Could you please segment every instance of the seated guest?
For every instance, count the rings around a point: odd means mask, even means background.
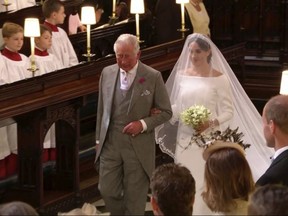
[[[26,203],[19,201],[13,201],[8,203],[2,204],[0,206],[0,215],[13,216],[22,215],[22,216],[26,215],[33,216],[37,216],[39,215],[35,209],[30,205]]]
[[[288,210],[287,206],[288,200],[288,189],[286,186],[278,185],[268,185],[270,184],[257,188],[255,192],[251,195],[249,199],[248,210],[248,215],[288,215]]]
[[[2,84],[5,83],[10,83],[31,77],[32,77],[32,73],[27,70],[30,66],[28,57],[20,53],[19,52],[23,45],[23,39],[24,35],[23,33],[23,29],[20,25],[9,22],[5,22],[2,28],[2,32],[5,48],[1,52],[3,59],[5,65],[7,69],[5,73],[2,73],[0,79]],[[9,176],[15,174],[17,170],[17,124],[13,124],[7,126],[7,136],[10,150],[9,150],[11,154],[5,158],[6,172],[6,176]],[[1,151],[8,152],[8,149],[6,149],[5,139],[2,139],[1,147]]]
[[[69,29],[69,35],[74,34],[76,34],[80,29],[80,32],[85,32],[86,30],[86,26],[81,23],[83,22],[81,22],[79,14],[76,8],[75,7],[74,11],[72,11],[74,12],[69,15],[68,25]]]
[[[131,17],[130,11],[130,7],[129,9],[128,6],[126,2],[122,1],[118,3],[116,7],[116,17],[118,17],[118,20],[121,21],[127,19]]]
[[[268,184],[282,184],[288,186],[288,175],[287,171],[288,167],[288,95],[279,95],[275,96],[268,101],[264,107],[262,117],[264,136],[266,140],[266,145],[271,148],[274,148],[275,152],[274,156],[272,158],[272,162],[270,166],[264,174],[260,177],[256,183],[256,185],[261,186]]]
[[[51,47],[48,51],[56,56],[61,62],[64,67],[69,67],[78,64],[79,62],[73,47],[70,40],[69,39],[66,32],[61,28],[56,26],[59,24],[63,24],[66,16],[65,14],[65,10],[64,5],[61,1],[57,0],[46,0],[42,6],[42,11],[45,18],[45,20],[44,24],[48,26],[52,29],[53,42]]]
[[[195,195],[195,181],[189,170],[185,167],[177,164],[171,163],[158,166],[152,174],[150,187],[152,193],[151,200],[151,204],[153,209],[154,215],[188,215],[192,215],[193,210],[193,206]]]
[[[206,185],[202,194],[204,201],[211,210],[225,215],[246,215],[247,213],[248,198],[250,194],[254,189],[254,183],[250,167],[245,157],[243,147],[236,143],[220,141],[216,141],[203,151],[203,159],[206,160],[204,176],[204,180]]]

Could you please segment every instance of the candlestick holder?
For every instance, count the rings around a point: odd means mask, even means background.
[[[181,8],[181,29],[178,29],[176,30],[182,32],[182,37],[185,37],[185,32],[186,32],[190,30],[187,28],[185,28],[185,18],[184,14],[185,10],[184,5],[185,3],[189,3],[189,0],[176,0],[176,3],[179,4],[180,4]]]
[[[4,5],[7,13],[8,10],[8,6],[12,5],[10,4],[12,3],[2,3],[3,7]]]
[[[82,56],[86,57],[88,62],[92,60],[90,59],[96,55],[92,53],[91,52],[91,48],[89,47],[87,47],[87,53],[86,54],[82,54]]]
[[[30,68],[26,69],[32,73],[32,77],[35,77],[35,73],[38,69],[39,70],[36,65],[35,60],[32,60],[31,58],[30,63],[31,63]]]
[[[91,29],[91,25],[96,24],[96,18],[95,11],[94,7],[90,6],[83,6],[81,10],[81,20],[82,24],[86,24],[87,28],[86,27],[87,35],[87,53],[82,55],[86,57],[87,57],[87,61],[90,61],[93,56],[95,56],[95,54],[92,54],[91,51],[90,39]]]
[[[131,7],[130,12],[131,14],[135,14],[136,30],[136,36],[139,43],[143,43],[145,41],[141,40],[140,39],[140,25],[139,14],[143,14],[145,13],[144,2],[143,0],[131,0]]]
[[[116,16],[115,12],[113,12],[112,16],[109,16],[109,22],[108,20],[109,25],[113,25],[118,21],[119,17]]]
[[[30,64],[31,62],[30,68],[26,69],[32,72],[32,76],[34,77],[35,76],[35,72],[39,69],[36,67],[35,58],[35,54],[34,56],[35,49],[34,38],[36,37],[40,37],[40,30],[39,19],[35,18],[26,18],[24,22],[24,36],[29,37],[30,37],[31,54],[30,59]]]
[[[108,21],[109,25],[113,25],[118,21],[119,17],[116,16],[116,0],[112,0],[112,16],[109,16],[109,23]]]

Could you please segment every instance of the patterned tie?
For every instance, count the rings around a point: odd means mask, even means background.
[[[129,87],[128,73],[126,72],[122,72],[123,76],[124,76],[122,80],[121,81],[121,89],[123,90],[127,90],[125,91],[129,90],[130,85]]]

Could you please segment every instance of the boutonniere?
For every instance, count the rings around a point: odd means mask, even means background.
[[[147,80],[143,77],[141,77],[138,82],[141,84],[142,84]]]

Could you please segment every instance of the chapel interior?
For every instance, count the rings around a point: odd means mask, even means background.
[[[136,29],[134,14],[122,22],[117,24],[120,20],[111,20],[112,0],[93,1],[77,0],[64,0],[66,18],[64,23],[61,27],[68,33],[68,16],[73,13],[80,12],[82,5],[92,4],[96,7],[103,7],[103,14],[100,21],[91,27],[91,53],[96,54],[89,59],[82,55],[87,52],[86,48],[87,36],[86,32],[80,32],[69,36],[79,60],[81,64],[69,68],[65,68],[55,72],[0,86],[0,121],[1,125],[9,124],[11,120],[18,123],[18,173],[8,178],[0,180],[0,203],[16,199],[24,201],[32,205],[43,215],[55,214],[60,211],[67,211],[73,208],[80,206],[85,202],[93,202],[101,198],[100,194],[97,188],[98,174],[94,168],[95,148],[95,134],[98,85],[101,72],[104,67],[115,63],[113,44],[119,35],[123,33],[135,34]],[[288,1],[278,0],[203,0],[210,18],[211,39],[218,47],[226,58],[242,86],[260,113],[264,105],[269,98],[280,93],[279,92],[282,71],[288,68]],[[181,52],[186,36],[192,33],[192,28],[185,32],[175,31],[176,36],[160,41],[155,32],[155,6],[158,0],[145,0],[146,14],[140,14],[141,57],[141,61],[162,72],[165,81],[168,77]],[[0,27],[7,21],[15,22],[23,26],[25,17],[37,17],[43,23],[41,7],[42,1],[37,1],[37,5],[14,11],[8,10],[0,13]],[[42,163],[42,142],[45,134],[54,122],[56,126],[56,146],[57,150],[56,161]],[[155,161],[156,165],[172,160],[158,149]],[[29,38],[25,37],[24,45],[21,51],[24,55],[30,56],[30,47]]]

